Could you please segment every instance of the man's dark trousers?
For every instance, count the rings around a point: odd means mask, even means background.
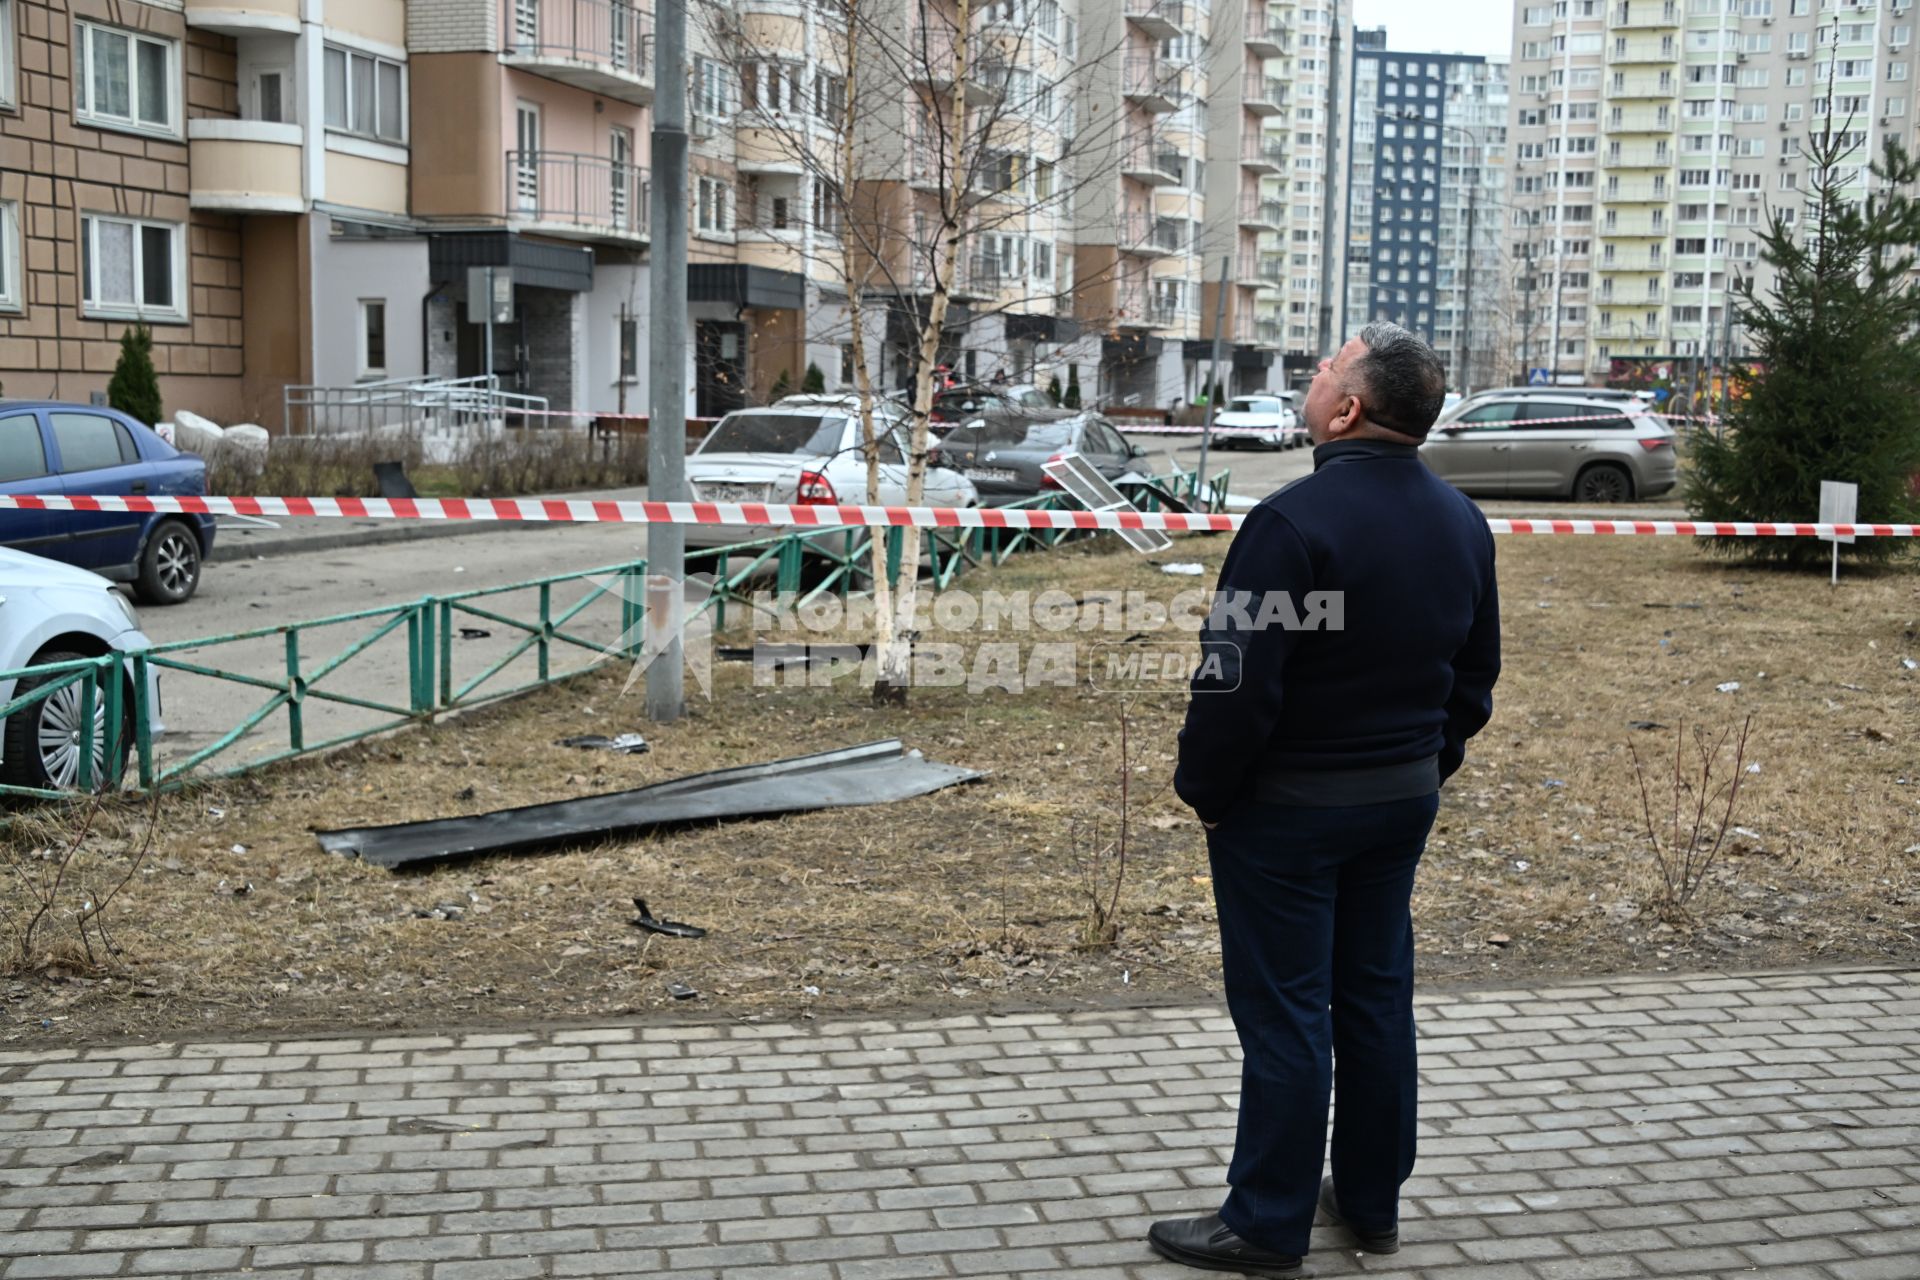
[[[1437,811],[1438,795],[1340,808],[1241,801],[1207,836],[1221,934],[1226,995],[1244,1054],[1238,1131],[1221,1218],[1238,1236],[1283,1254],[1307,1254],[1327,1140],[1327,1105],[1334,1092],[1332,1167],[1342,1217],[1363,1229],[1382,1229],[1396,1224],[1399,1189],[1414,1165],[1417,1080],[1412,1002],[1414,953],[1410,898],[1416,868]]]

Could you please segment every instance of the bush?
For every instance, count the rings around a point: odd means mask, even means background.
[[[1058,376],[1054,375],[1050,380],[1046,388],[1046,393],[1053,405],[1058,406],[1062,403],[1062,388]]]
[[[1081,394],[1077,366],[1070,366],[1068,384],[1061,402],[1063,407],[1076,410],[1081,408]]]
[[[152,344],[151,331],[143,324],[136,324],[123,330],[120,355],[108,387],[108,402],[111,407],[150,426],[161,421],[163,409],[159,385],[151,357]]]
[[[1821,479],[1858,484],[1858,516],[1862,522],[1911,522],[1917,505],[1908,484],[1920,466],[1920,292],[1911,281],[1920,239],[1920,207],[1909,194],[1920,177],[1920,164],[1889,138],[1881,161],[1872,166],[1874,195],[1862,206],[1844,196],[1838,171],[1852,149],[1829,130],[1808,140],[1811,187],[1797,227],[1774,211],[1762,238],[1763,258],[1777,269],[1768,295],[1759,296],[1750,277],[1735,287],[1736,315],[1754,347],[1754,364],[1734,369],[1734,392],[1723,436],[1701,433],[1694,440],[1686,495],[1695,513],[1709,520],[1813,520]],[[1830,545],[1810,538],[1717,539],[1718,549],[1757,559],[1813,567],[1830,563]],[[1847,550],[1854,557],[1885,559],[1906,549],[1895,539],[1866,537]]]
[[[826,385],[824,373],[816,363],[809,361],[802,383],[801,389],[803,393],[816,395],[825,393]]]
[[[782,370],[771,387],[769,394],[769,401],[776,401],[792,393],[790,374],[787,370]]]
[[[626,431],[610,439],[592,439],[583,431],[513,431],[470,441],[449,463],[425,463],[419,443],[404,437],[361,434],[275,438],[265,453],[223,443],[206,454],[209,494],[376,497],[379,491],[373,468],[376,462],[401,461],[418,492],[425,497],[513,497],[575,489],[621,487],[642,484],[646,478],[646,434]]]

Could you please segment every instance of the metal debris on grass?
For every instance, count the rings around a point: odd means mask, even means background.
[[[644,898],[634,897],[632,900],[639,913],[630,923],[648,932],[670,936],[694,939],[705,937],[708,932],[705,928],[675,921],[664,920],[654,917]]]
[[[908,752],[896,738],[848,748],[692,775],[630,790],[450,818],[316,832],[325,850],[391,869],[461,857],[529,852],[620,838],[659,827],[714,819],[755,817],[904,800],[981,777],[978,771],[926,760],[918,751]]]
[[[615,736],[597,735],[579,735],[558,740],[555,745],[572,748],[606,750],[629,755],[645,753],[650,750],[650,746],[642,735],[637,733],[624,733]]]

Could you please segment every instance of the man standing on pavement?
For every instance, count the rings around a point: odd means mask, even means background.
[[[1488,722],[1501,656],[1492,534],[1477,507],[1425,468],[1417,453],[1445,398],[1445,368],[1429,346],[1397,325],[1371,324],[1319,368],[1304,405],[1315,471],[1277,491],[1249,513],[1226,557],[1180,742],[1175,788],[1205,825],[1220,927],[1225,990],[1244,1056],[1238,1126],[1227,1197],[1216,1215],[1154,1224],[1148,1239],[1160,1255],[1199,1268],[1275,1277],[1300,1276],[1317,1208],[1368,1252],[1396,1251],[1399,1189],[1414,1169],[1417,1089],[1410,894],[1443,782],[1462,765],[1466,742]],[[1330,1177],[1322,1184],[1329,1096],[1334,1099]]]

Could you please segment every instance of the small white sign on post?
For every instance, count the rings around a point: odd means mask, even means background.
[[[1853,525],[1857,520],[1858,485],[1852,483],[1822,480],[1820,490],[1818,523]],[[1840,542],[1853,543],[1857,538],[1853,535],[1822,534],[1822,539],[1832,542],[1832,583],[1837,584]]]

